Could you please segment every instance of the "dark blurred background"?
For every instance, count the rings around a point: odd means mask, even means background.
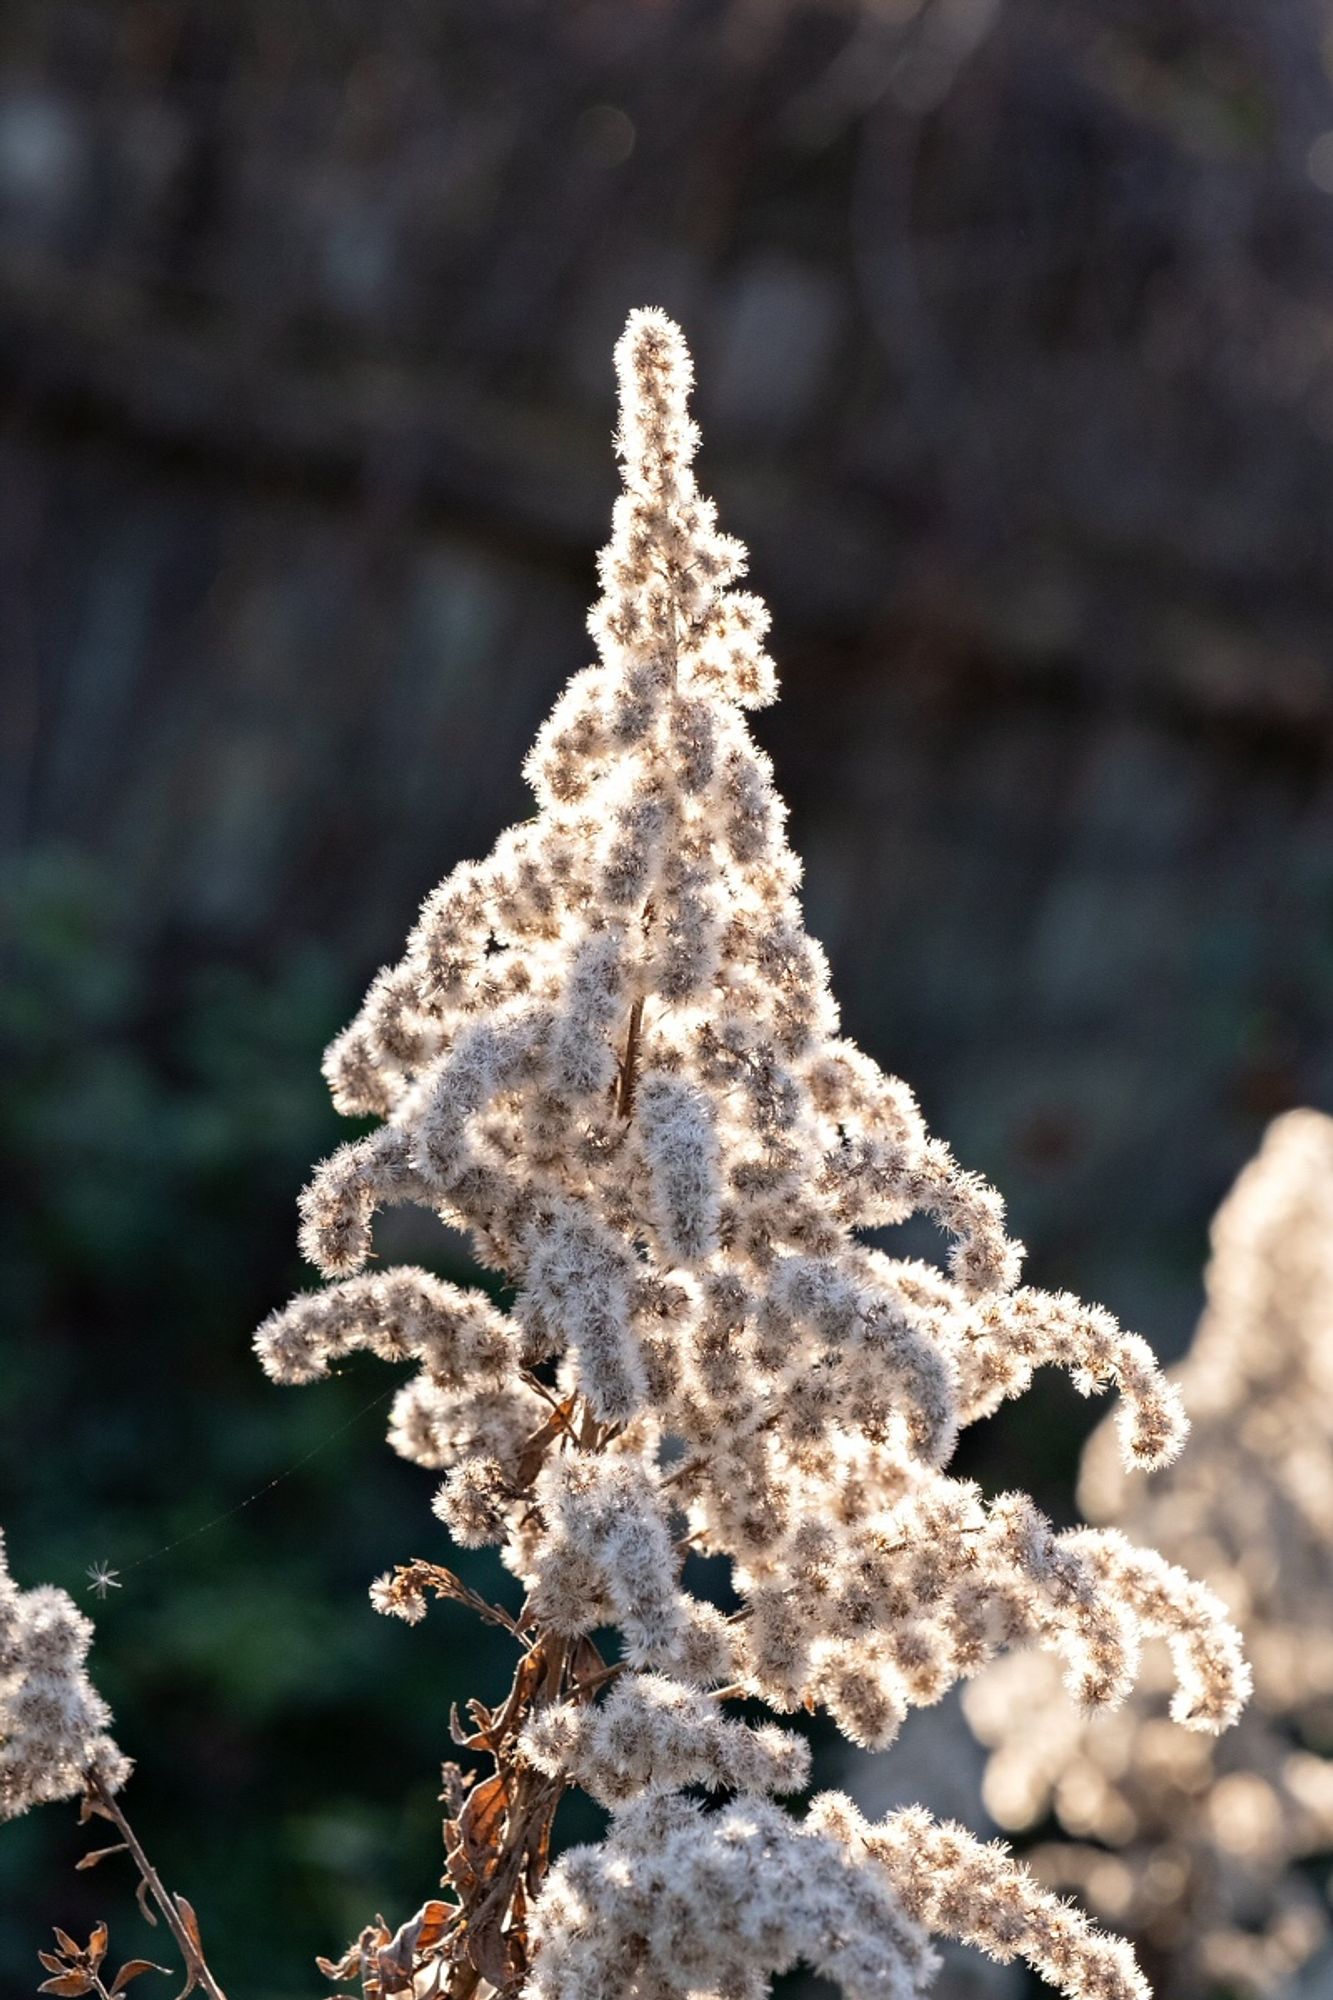
[[[524,810],[519,760],[564,677],[589,657],[582,625],[614,489],[610,348],[631,305],[658,302],[683,320],[699,364],[703,472],[774,610],[785,701],[763,718],[851,1033],[917,1086],[933,1125],[1005,1191],[1037,1279],[1099,1297],[1173,1354],[1197,1312],[1208,1214],[1270,1115],[1298,1101],[1333,1107],[1333,583],[1333,12],[1320,0],[545,0],[6,0],[0,15],[0,592],[5,1220],[0,1509],[18,1578],[70,1586],[99,1558],[125,1573],[100,1615],[95,1667],[140,1768],[131,1796],[148,1847],[199,1907],[221,1977],[240,2000],[290,2000],[325,1990],[311,1964],[380,1907],[396,1924],[434,1887],[449,1699],[500,1690],[508,1646],[446,1609],[415,1632],[374,1617],[363,1586],[392,1559],[444,1552],[424,1476],[385,1452],[374,1369],[296,1395],[266,1385],[248,1351],[252,1326],[299,1283],[292,1198],[337,1136],[317,1061],[436,879]],[[47,1925],[114,1915],[113,1945],[153,1953],[117,1864],[76,1876],[73,1813],[48,1808],[0,1836],[0,1988],[28,1992]],[[973,1443],[967,1463],[994,1485],[1022,1480],[1063,1516],[1087,1408],[1048,1382]],[[130,1570],[312,1453],[287,1480],[204,1535]]]

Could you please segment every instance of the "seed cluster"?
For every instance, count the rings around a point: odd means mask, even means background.
[[[1277,1995],[1330,1936],[1329,1900],[1306,1862],[1333,1850],[1333,1760],[1325,1754],[1333,1708],[1333,1118],[1298,1110],[1276,1120],[1215,1219],[1205,1314],[1177,1382],[1194,1424],[1190,1451],[1152,1486],[1123,1469],[1108,1430],[1095,1432],[1085,1454],[1079,1497],[1092,1519],[1118,1522],[1208,1578],[1241,1626],[1254,1668],[1255,1700],[1223,1743],[1173,1730],[1164,1720],[1164,1669],[1152,1660],[1132,1697],[1119,1711],[1083,1716],[1070,1706],[1041,1661],[1000,1661],[967,1691],[966,1706],[974,1731],[990,1747],[986,1799],[999,1824],[1021,1830],[1054,1813],[1067,1839],[1037,1855],[1043,1877],[1080,1891],[1102,1915],[1146,1940],[1165,1969],[1167,2000],[1221,1988],[1248,1996]]]
[[[639,311],[617,347],[623,484],[591,625],[599,656],[562,693],[526,764],[538,810],[429,896],[400,963],[385,969],[325,1062],[337,1106],[384,1123],[325,1162],[303,1197],[302,1246],[328,1280],[261,1327],[257,1351],[275,1380],[303,1381],[353,1346],[417,1364],[391,1420],[397,1448],[445,1473],[436,1510],[463,1544],[497,1544],[539,1630],[571,1643],[607,1625],[619,1631],[624,1675],[598,1706],[546,1705],[523,1739],[532,1767],[582,1784],[616,1810],[604,1845],[566,1857],[535,1906],[534,1999],[764,1993],[771,1973],[804,1959],[856,1996],[910,1994],[929,1976],[922,1925],[1028,1958],[1068,1993],[1123,2000],[1144,1990],[1125,1952],[1046,1900],[1006,1858],[913,1820],[865,1830],[841,1804],[797,1822],[771,1801],[804,1781],[804,1751],[789,1735],[720,1718],[721,1699],[738,1691],[781,1713],[823,1706],[856,1744],[887,1748],[906,1714],[1015,1645],[1048,1649],[1080,1703],[1107,1708],[1126,1696],[1145,1636],[1171,1643],[1182,1722],[1212,1731],[1234,1719],[1247,1689],[1238,1643],[1218,1601],[1183,1572],[1111,1531],[1058,1532],[1020,1492],[991,1501],[945,1471],[960,1429],[1024,1389],[1038,1365],[1067,1367],[1082,1391],[1118,1390],[1122,1446],[1135,1466],[1166,1464],[1186,1435],[1181,1405],[1143,1343],[1099,1309],[1020,1285],[1021,1247],[1006,1236],[1001,1198],[929,1134],[911,1093],[841,1035],[823,953],[805,931],[783,805],[744,716],[775,697],[763,604],[735,587],[746,560],[694,483],[689,358],[680,331],[658,311]],[[469,1234],[477,1259],[516,1294],[510,1314],[411,1270],[364,1275],[376,1210],[416,1202]],[[682,1582],[683,1545],[729,1559],[741,1612],[727,1619]],[[941,1264],[889,1257],[861,1237],[920,1213],[942,1232]],[[726,1810],[702,1818],[680,1789],[696,1784],[737,1794]]]
[[[47,1584],[23,1592],[8,1573],[4,1540],[0,1535],[0,1819],[13,1819],[38,1804],[76,1796],[84,1790],[88,1772],[95,1771],[106,1791],[118,1790],[132,1767],[109,1736],[110,1712],[89,1681],[84,1665],[94,1630],[64,1591]]]

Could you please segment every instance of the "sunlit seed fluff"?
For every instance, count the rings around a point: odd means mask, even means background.
[[[662,853],[663,838],[668,818],[665,802],[657,791],[642,788],[616,810],[600,850],[597,886],[606,909],[615,913],[641,909],[653,889]]]
[[[611,1611],[624,1637],[627,1657],[639,1665],[655,1665],[667,1659],[687,1620],[675,1582],[677,1569],[670,1533],[651,1478],[640,1463],[574,1452],[557,1458],[544,1469],[535,1486],[536,1501],[548,1523],[548,1533],[529,1580],[530,1596],[544,1623],[573,1634],[590,1629],[588,1585]],[[566,1579],[573,1576],[577,1583],[566,1600]]]
[[[528,1776],[572,1777],[618,1808],[606,1845],[568,1855],[541,1890],[535,1858],[516,1857],[540,1947],[525,2000],[761,1999],[773,1974],[802,1959],[852,1996],[908,2000],[930,1961],[893,1885],[897,1837],[802,1826],[767,1798],[806,1775],[794,1737],[737,1722],[724,1706],[740,1692],[786,1714],[823,1709],[855,1742],[887,1746],[909,1713],[1012,1648],[1037,1647],[1091,1712],[1113,1719],[1152,1636],[1165,1638],[1181,1683],[1176,1708],[1196,1729],[1225,1723],[1245,1694],[1244,1665],[1223,1604],[1174,1566],[1104,1531],[1058,1531],[1023,1494],[983,1495],[945,1470],[957,1436],[1050,1362],[1120,1396],[1123,1447],[1136,1466],[1166,1462],[1184,1434],[1177,1402],[1144,1345],[1098,1308],[1024,1287],[1000,1196],[929,1133],[911,1091],[840,1035],[826,957],[806,929],[772,765],[749,738],[746,713],[775,692],[762,605],[732,587],[746,560],[695,483],[689,359],[679,328],[653,310],[634,314],[617,349],[622,479],[591,620],[599,658],[560,695],[527,764],[536,810],[442,884],[328,1060],[337,1102],[389,1122],[324,1163],[303,1200],[302,1249],[333,1283],[266,1321],[257,1344],[277,1380],[310,1380],[358,1348],[415,1369],[393,1399],[389,1434],[402,1454],[445,1475],[435,1512],[463,1546],[491,1545],[524,1592],[523,1641],[564,1667],[524,1714]],[[941,1892],[902,1878],[931,1925],[1005,1945],[990,1919],[1007,1911],[1045,1974],[1091,2000],[1133,2000],[1126,1960],[943,1831],[921,1835]],[[376,1209],[411,1201],[457,1229],[512,1302],[507,1314],[411,1267],[364,1276]],[[940,1232],[934,1262],[870,1251],[859,1233],[921,1216]],[[726,1615],[692,1589],[692,1553],[729,1564],[736,1609]],[[395,1572],[374,1593],[382,1609],[415,1618],[425,1601]],[[1325,1497],[1314,1453],[1290,1477],[1313,1516]],[[678,1793],[686,1784],[739,1795],[703,1820]]]
[[[666,1262],[687,1265],[706,1259],[717,1246],[720,1208],[719,1153],[712,1109],[707,1098],[689,1082],[671,1075],[650,1073],[642,1078],[639,1087],[639,1119],[648,1169],[654,1223]]]
[[[762,1995],[772,1977],[803,1963],[839,1987],[849,2000],[910,2000],[929,1986],[936,1962],[919,1927],[904,1913],[884,1869],[857,1863],[841,1841],[799,1824],[762,1799],[745,1798],[707,1819],[685,1799],[666,1797],[646,1800],[618,1813],[601,1848],[575,1848],[558,1866],[536,1912],[537,1958],[527,1991],[532,2000],[661,1999],[661,1995]]]
[[[939,1823],[921,1809],[908,1809],[877,1823],[865,1823],[847,1798],[830,1793],[812,1803],[810,1823],[882,1867],[908,1914],[931,1932],[970,1944],[1003,1963],[1019,1956],[1069,2000],[1151,2000],[1150,1989],[1127,1944],[1098,1930],[1081,1914],[1043,1890],[1001,1844],[982,1844],[958,1825]]]
[[[418,1360],[438,1383],[456,1386],[473,1376],[502,1376],[511,1360],[512,1336],[507,1321],[481,1293],[465,1291],[414,1267],[400,1267],[343,1281],[322,1292],[302,1294],[264,1322],[255,1337],[255,1347],[266,1373],[279,1382],[306,1382],[326,1376],[331,1364],[356,1351],[368,1351],[387,1361]]]
[[[589,667],[571,679],[541,731],[524,767],[527,778],[542,805],[569,804],[582,798],[599,777],[611,751],[607,705],[609,691],[606,673],[602,667]]]
[[[563,1209],[540,1232],[527,1269],[528,1309],[552,1336],[551,1345],[567,1343],[578,1355],[580,1383],[591,1407],[605,1422],[625,1422],[646,1396],[646,1381],[631,1321],[630,1294],[631,1265],[623,1248],[603,1226],[573,1209]]]
[[[85,1663],[94,1628],[65,1592],[49,1585],[21,1591],[8,1572],[4,1540],[0,1534],[0,1819],[15,1819],[35,1805],[78,1796],[92,1772],[109,1791],[119,1790],[132,1768],[109,1735],[110,1712],[88,1678]]]
[[[1079,1496],[1092,1519],[1108,1524],[1089,1539],[1089,1554],[1149,1629],[1164,1624],[1177,1688],[1171,1695],[1165,1661],[1155,1661],[1121,1712],[1087,1717],[1071,1707],[1041,1661],[998,1661],[968,1692],[967,1719],[989,1750],[985,1798],[996,1820],[1018,1830],[1052,1816],[1061,1835],[1033,1857],[1046,1881],[1076,1891],[1110,1922],[1151,1940],[1163,2000],[1226,1989],[1266,1998],[1320,1988],[1317,1956],[1333,1936],[1327,1898],[1312,1888],[1310,1860],[1333,1849],[1333,1759],[1296,1744],[1321,1741],[1333,1696],[1333,1156],[1333,1118],[1301,1110],[1276,1120],[1215,1219],[1205,1315],[1173,1386],[1193,1424],[1188,1449],[1152,1483],[1126,1463],[1114,1421],[1095,1432],[1084,1454]],[[1238,1617],[1253,1665],[1254,1695],[1233,1736],[1215,1746],[1211,1735],[1232,1721],[1250,1683],[1236,1634],[1219,1617],[1219,1598]],[[1131,1547],[1122,1530],[1163,1551]]]
[[[503,1541],[508,1530],[508,1515],[514,1493],[503,1465],[495,1458],[471,1457],[465,1459],[438,1491],[432,1505],[435,1513],[461,1547],[476,1548]]]
[[[668,719],[668,738],[675,780],[686,794],[699,794],[707,789],[714,777],[717,755],[717,724],[713,706],[708,700],[681,696],[672,703]]]
[[[566,1774],[605,1805],[616,1805],[643,1793],[678,1790],[693,1785],[759,1794],[786,1793],[803,1790],[809,1779],[809,1750],[803,1739],[789,1732],[728,1721],[715,1699],[658,1674],[622,1677],[604,1702],[592,1709],[563,1704],[544,1709],[528,1728],[522,1746],[527,1759],[552,1775]]]
[[[611,1040],[623,1021],[625,976],[623,932],[615,925],[587,936],[572,954],[562,1010],[549,1053],[550,1074],[554,1087],[572,1097],[587,1097],[607,1090],[616,1073],[617,1056]]]
[[[306,1258],[328,1278],[341,1277],[358,1271],[371,1253],[371,1222],[378,1208],[425,1199],[425,1187],[412,1162],[408,1142],[396,1128],[386,1126],[367,1139],[342,1146],[322,1164],[301,1198],[301,1249]]]
[[[758,597],[731,590],[714,605],[699,628],[697,648],[690,661],[689,683],[699,690],[718,695],[742,708],[758,708],[770,704],[777,696],[776,671],[762,644],[770,623],[767,607]]]
[[[653,930],[655,984],[663,999],[680,1006],[710,992],[719,973],[723,927],[723,914],[708,865],[695,858],[683,857],[662,872],[656,892],[656,919]]]
[[[445,1389],[429,1375],[421,1371],[399,1390],[390,1408],[389,1443],[404,1459],[438,1471],[476,1457],[508,1466],[517,1462],[526,1439],[541,1421],[544,1407],[540,1397],[520,1382],[512,1381],[497,1385],[481,1379],[478,1386]]]
[[[1150,1470],[1170,1462],[1182,1449],[1189,1429],[1178,1391],[1160,1376],[1150,1349],[1140,1337],[1122,1332],[1113,1316],[1103,1308],[1087,1306],[1068,1293],[1049,1294],[1027,1288],[986,1301],[966,1330],[966,1365],[978,1385],[972,1397],[973,1415],[983,1415],[1003,1398],[1025,1390],[1036,1367],[1049,1363],[1069,1369],[1082,1393],[1098,1393],[1113,1385],[1123,1398],[1116,1420],[1130,1461]]]

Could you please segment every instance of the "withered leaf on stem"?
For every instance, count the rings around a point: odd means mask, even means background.
[[[511,1935],[526,1961],[528,1938],[527,1926],[528,1908],[528,1897],[525,1891],[523,1880],[521,1876],[516,1883],[511,1904],[509,1930]]]
[[[374,1955],[380,1990],[386,1995],[411,1990],[421,1955],[432,1950],[443,1941],[456,1914],[453,1906],[432,1898],[389,1939],[379,1945]]]
[[[109,1989],[109,1993],[114,1996],[122,1992],[132,1981],[143,1973],[150,1970],[166,1973],[169,1969],[145,1959],[134,1959],[123,1963]]]
[[[502,1991],[526,1969],[517,1947],[517,1941],[501,1929],[502,1918],[497,1915],[487,1920],[468,1936],[468,1955],[471,1963],[492,1986]]]
[[[500,1718],[497,1733],[502,1743],[510,1738],[536,1693],[546,1669],[547,1663],[543,1648],[538,1644],[520,1660],[515,1673],[515,1678]]]
[[[474,1733],[468,1740],[469,1746],[481,1748],[493,1753],[496,1746],[495,1719],[493,1712],[475,1697],[466,1703],[467,1711],[474,1725]]]
[[[81,1871],[90,1869],[109,1856],[128,1850],[126,1842],[120,1842],[105,1847],[90,1851],[75,1863],[76,1870]]]
[[[174,1898],[176,1906],[187,1933],[196,1950],[203,1956],[203,1946],[196,1914],[191,1904],[184,1895],[177,1893]]]
[[[456,1818],[461,1811],[468,1792],[476,1777],[476,1772],[465,1772],[454,1760],[446,1760],[441,1767],[442,1790],[438,1801],[446,1806],[451,1817]]]
[[[444,1886],[452,1886],[465,1903],[470,1905],[481,1885],[457,1836],[456,1826],[446,1852],[447,1873]]]
[[[328,1978],[343,1980],[361,1976],[372,1952],[378,1945],[389,1942],[390,1934],[381,1917],[379,1924],[364,1927],[357,1940],[350,1944],[341,1959],[334,1961],[317,1956],[315,1962],[319,1970]]]
[[[341,1960],[335,1961],[317,1954],[315,1960],[317,1968],[326,1978],[334,1980],[344,1980],[354,1977],[359,1968],[359,1954],[353,1946]]]
[[[503,1778],[497,1774],[475,1787],[467,1799],[459,1822],[460,1842],[470,1868],[479,1881],[486,1882],[494,1871],[499,1855],[498,1839],[508,1804],[507,1788]]]
[[[391,1964],[394,1968],[413,1972],[419,1954],[432,1949],[444,1939],[456,1913],[454,1907],[438,1899],[431,1899],[409,1920],[398,1931],[389,1945],[380,1951],[381,1962]]]
[[[542,1816],[538,1825],[535,1839],[530,1843],[527,1867],[527,1876],[529,1888],[534,1895],[540,1891],[549,1863],[549,1855],[552,1826],[552,1813],[548,1812]]]
[[[606,1670],[606,1663],[601,1653],[590,1637],[582,1634],[573,1644],[570,1659],[570,1674],[577,1688],[584,1682],[599,1678]]]
[[[531,1485],[544,1461],[548,1447],[554,1438],[568,1431],[575,1398],[570,1395],[525,1442],[518,1457],[513,1483],[520,1492]]]

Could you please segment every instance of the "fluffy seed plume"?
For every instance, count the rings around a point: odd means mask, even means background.
[[[1170,1642],[1119,1712],[1085,1715],[1070,1707],[1040,1660],[1002,1660],[967,1691],[966,1715],[989,1751],[985,1798],[998,1823],[1020,1831],[1052,1815],[1064,1835],[1032,1856],[1044,1880],[1079,1893],[1152,1949],[1164,2000],[1224,1990],[1254,1999],[1285,1994],[1333,1935],[1328,1898],[1310,1863],[1333,1849],[1333,1761],[1326,1753],[1333,1674],[1333,1118],[1298,1110],[1276,1120],[1215,1219],[1205,1314],[1174,1386],[1193,1422],[1190,1449],[1156,1482],[1125,1466],[1113,1424],[1094,1432],[1084,1456],[1079,1495],[1092,1519],[1109,1524],[1080,1539],[1090,1558],[1134,1604],[1138,1618]],[[1242,1628],[1254,1675],[1254,1697],[1233,1736],[1214,1744],[1250,1683],[1234,1634],[1218,1620],[1223,1603]],[[1170,1712],[1201,1734],[1186,1734],[1164,1719]],[[1155,1546],[1158,1556],[1131,1546],[1127,1534]],[[1312,1966],[1308,1991],[1324,1990]]]
[[[0,1819],[14,1819],[37,1804],[73,1797],[83,1791],[90,1773],[95,1773],[106,1790],[114,1793],[125,1781],[132,1766],[108,1734],[111,1714],[87,1676],[85,1663],[93,1635],[92,1625],[63,1590],[47,1585],[21,1591],[8,1572],[3,1539],[0,1535]]]
[[[598,656],[562,693],[526,764],[536,812],[444,882],[326,1062],[339,1106],[385,1122],[320,1168],[303,1203],[303,1246],[331,1284],[273,1317],[258,1336],[263,1363],[278,1380],[305,1380],[353,1346],[418,1366],[393,1408],[396,1448],[447,1473],[436,1511],[462,1544],[494,1543],[525,1595],[514,1629],[526,1649],[511,1694],[477,1736],[497,1765],[449,1833],[452,1941],[435,1955],[441,1994],[472,1993],[479,1978],[538,2000],[762,1996],[772,1976],[803,1960],[858,2000],[907,2000],[931,1975],[925,1928],[1025,1957],[1073,2000],[1137,2000],[1143,1989],[1128,1952],[1040,1893],[1007,1859],[920,1819],[864,1830],[831,1805],[802,1823],[772,1802],[806,1781],[805,1751],[791,1734],[723,1713],[742,1694],[783,1713],[822,1708],[859,1744],[887,1747],[907,1713],[1018,1645],[1042,1648],[1086,1707],[1111,1711],[1131,1687],[1145,1637],[1165,1636],[1176,1660],[1183,1720],[1213,1729],[1240,1706],[1245,1669],[1220,1604],[1179,1570],[1107,1532],[1058,1532],[1021,1493],[991,1501],[946,1470],[959,1433],[1050,1363],[1122,1398],[1121,1442],[1132,1465],[1165,1464],[1184,1439],[1180,1407],[1144,1344],[1097,1307],[1026,1287],[999,1195],[928,1132],[911,1092],[840,1035],[825,956],[805,930],[782,801],[745,717],[776,694],[763,605],[736,587],[746,559],[695,484],[690,361],[680,330],[659,311],[635,312],[616,350],[622,483],[590,627]],[[414,1270],[364,1273],[377,1209],[407,1200],[443,1215],[515,1301],[507,1317]],[[542,1886],[551,1813],[569,1781],[616,1809],[605,1843],[567,1855]],[[868,1247],[861,1233],[916,1214],[939,1231],[935,1261],[896,1260]],[[727,1561],[740,1608],[727,1618],[690,1588],[686,1551]],[[682,1789],[724,1791],[732,1802],[702,1818]]]

